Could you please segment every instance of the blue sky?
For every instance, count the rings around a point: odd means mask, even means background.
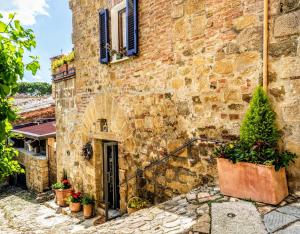
[[[68,4],[68,0],[0,0],[0,11],[4,16],[11,12],[16,12],[18,17],[23,25],[33,29],[36,35],[37,47],[33,52],[34,55],[40,56],[41,69],[34,78],[30,73],[26,73],[24,79],[26,81],[42,81],[51,82],[50,59],[48,58],[58,55],[62,52],[67,53],[71,51],[73,46],[71,41],[72,25],[71,12]]]

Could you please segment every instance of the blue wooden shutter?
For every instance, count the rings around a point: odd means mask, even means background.
[[[100,63],[104,64],[108,64],[109,62],[109,52],[107,48],[107,46],[109,42],[109,38],[108,21],[108,9],[104,9],[100,11],[99,16],[100,34]]]
[[[131,56],[139,54],[138,53],[138,0],[126,0],[126,23],[127,35],[126,46],[127,52],[127,56]]]

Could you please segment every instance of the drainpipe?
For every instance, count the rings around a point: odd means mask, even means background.
[[[269,4],[268,0],[264,0],[264,8],[263,33],[263,88],[267,93],[268,85],[268,11]]]

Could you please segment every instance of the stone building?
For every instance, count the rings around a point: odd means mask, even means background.
[[[50,189],[52,184],[56,182],[57,178],[57,168],[55,148],[55,138],[56,134],[55,125],[55,119],[35,119],[35,122],[31,122],[14,126],[13,132],[21,135],[23,137],[17,138],[13,138],[14,146],[19,151],[18,161],[25,170],[25,174],[20,174],[15,176],[15,183],[20,186],[37,192],[42,192]]]
[[[70,0],[70,7],[73,13],[73,39],[75,54],[76,75],[55,82],[57,130],[58,178],[62,176],[63,170],[67,171],[69,178],[76,189],[93,194],[100,206],[108,199],[111,208],[125,210],[128,199],[137,194],[140,186],[135,179],[129,180],[137,171],[160,159],[193,137],[204,137],[221,140],[237,138],[239,127],[254,88],[261,83],[263,67],[263,0],[191,0],[139,1],[138,7],[135,0]],[[283,133],[282,147],[300,155],[300,36],[300,1],[270,0],[269,19],[269,86],[268,91],[277,115],[278,125]],[[187,191],[197,185],[217,182],[215,160],[209,155],[214,144],[207,142],[196,142],[182,151],[177,157],[171,157],[165,162],[144,171],[143,194],[159,200]],[[300,188],[300,158],[288,170],[289,185],[292,190]],[[88,161],[82,154],[82,149],[90,142],[93,149],[93,156]]]

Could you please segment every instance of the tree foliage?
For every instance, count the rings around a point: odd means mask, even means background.
[[[0,13],[0,180],[12,174],[21,172],[23,171],[15,159],[17,155],[17,151],[13,149],[11,144],[9,143],[9,139],[12,135],[11,131],[12,127],[11,123],[16,119],[17,115],[12,106],[12,100],[10,97],[16,93],[18,89],[18,81],[22,80],[25,71],[31,71],[33,75],[35,75],[40,66],[36,56],[29,55],[25,57],[25,53],[26,51],[30,52],[36,45],[35,37],[31,29],[26,29],[21,25],[19,20],[14,19],[15,14],[10,14],[8,19],[4,20],[2,15]],[[25,59],[29,61],[26,65],[24,61]]]
[[[240,131],[240,138],[243,143],[249,146],[251,146],[257,142],[267,142],[272,146],[276,146],[277,143],[280,137],[280,135],[275,123],[276,115],[272,108],[268,97],[261,86],[256,88],[256,89],[251,100],[249,108],[242,123]]]
[[[268,165],[274,165],[275,169],[278,170],[282,167],[287,167],[289,163],[294,161],[296,155],[290,152],[280,150],[277,143],[280,138],[279,130],[277,129],[275,121],[276,119],[276,115],[272,108],[268,98],[262,87],[258,87],[255,91],[244,119],[240,131],[240,140],[236,142],[231,142],[227,144],[220,146],[214,153],[217,157],[226,158],[234,162],[245,162]]]
[[[19,82],[18,84],[19,86],[18,93],[23,94],[31,95],[36,96],[50,95],[52,91],[52,85],[48,83],[44,82]]]

